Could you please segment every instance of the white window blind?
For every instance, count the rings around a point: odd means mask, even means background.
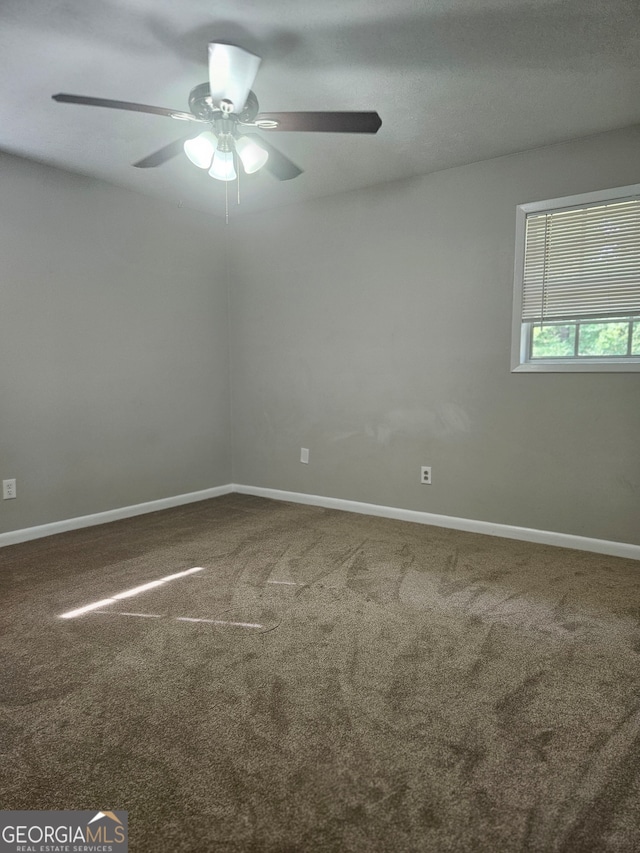
[[[522,293],[522,321],[540,323],[545,321],[582,318],[627,316],[640,313],[640,195],[604,203],[602,202],[545,212],[533,212],[526,215],[524,270]]]

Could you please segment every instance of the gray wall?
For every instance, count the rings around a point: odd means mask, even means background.
[[[224,278],[217,274],[226,236],[223,223],[104,184],[1,154],[0,245],[3,264],[0,292],[0,478],[17,477],[19,499],[0,502],[0,532],[40,524],[236,482],[640,544],[640,374],[511,374],[509,369],[515,204],[640,181],[640,129],[636,128],[300,205],[236,218],[227,232],[232,235],[230,319]],[[233,395],[233,472],[230,453],[229,330]],[[428,488],[417,483],[420,465],[432,464],[434,483]],[[311,448],[310,465],[299,463],[300,446]]]
[[[115,187],[1,154],[0,233],[0,479],[17,478],[18,500],[0,501],[0,532],[36,525],[212,487],[230,482],[228,338],[226,281],[216,275],[214,261],[223,252],[223,227],[207,218]]]
[[[234,462],[235,482],[640,544],[640,374],[512,374],[510,370],[515,204],[640,182],[640,128],[636,128],[426,176],[242,218],[236,222],[231,316]],[[419,485],[420,465],[433,466],[433,486]],[[311,448],[310,465],[299,463],[300,446]]]

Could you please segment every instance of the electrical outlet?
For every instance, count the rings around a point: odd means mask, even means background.
[[[16,479],[4,479],[3,482],[3,499],[14,499],[17,497],[16,486]]]
[[[431,473],[431,466],[421,466],[421,478],[420,482],[423,484],[432,484]]]
[[[300,458],[300,462],[307,464],[309,463],[309,449],[307,448],[301,448]]]

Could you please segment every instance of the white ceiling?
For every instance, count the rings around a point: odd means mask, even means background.
[[[49,96],[61,92],[139,102],[185,110],[190,89],[207,79],[207,42],[230,40],[264,57],[254,87],[262,111],[311,110],[378,110],[383,124],[377,135],[271,133],[268,138],[305,171],[298,179],[280,183],[264,172],[243,181],[241,212],[395,180],[625,126],[640,123],[640,0],[218,0],[1,0],[0,11],[0,149],[215,214],[223,212],[225,187],[181,156],[156,169],[134,169],[131,164],[183,134],[184,125],[165,117],[54,103]]]

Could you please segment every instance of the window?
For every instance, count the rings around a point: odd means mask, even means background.
[[[640,184],[597,193],[519,205],[517,211],[513,330],[512,370],[537,372],[546,371],[640,371]]]

